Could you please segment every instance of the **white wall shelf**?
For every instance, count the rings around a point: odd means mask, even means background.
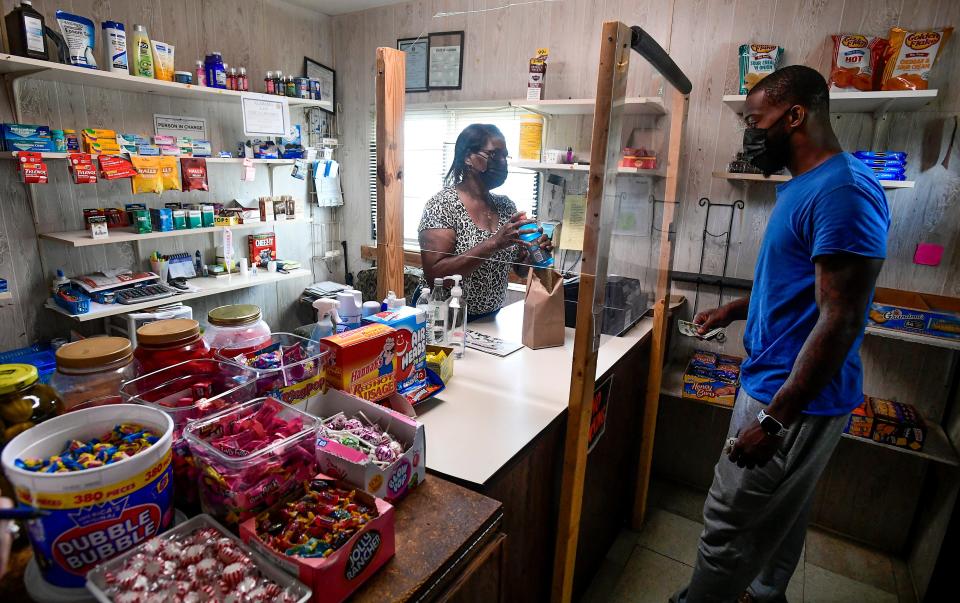
[[[894,339],[929,346],[955,350],[960,350],[960,339],[950,339],[914,333],[898,330],[884,328],[873,326],[867,326],[865,330],[866,334],[890,339]]]
[[[0,300],[8,300],[13,298],[13,294],[9,291],[4,291],[6,292],[0,292]]]
[[[524,160],[515,160],[510,162],[510,166],[517,168],[545,171],[563,171],[588,172],[590,168],[589,164],[574,163],[572,164],[548,163]],[[646,169],[621,167],[617,170],[620,175],[648,176],[647,177],[659,178],[664,176],[663,170],[657,169]]]
[[[711,174],[716,178],[731,180],[747,181],[771,183],[780,183],[789,181],[791,177],[787,175],[773,175],[766,177],[761,174],[725,172],[721,171],[715,171]],[[914,188],[916,182],[907,180],[905,181],[881,180],[880,182],[884,189],[892,190],[893,189]]]
[[[167,231],[158,231],[140,234],[131,231],[129,227],[118,227],[109,229],[109,237],[105,239],[93,239],[88,230],[42,233],[39,238],[73,247],[85,247],[170,238],[221,232],[224,226],[208,227]],[[297,218],[292,220],[244,223],[229,227],[235,232],[251,230],[261,227],[272,227],[276,225],[305,224],[312,222],[311,218]]]
[[[16,76],[29,76],[33,78],[72,84],[89,85],[129,92],[142,93],[197,100],[238,100],[244,96],[266,100],[276,100],[280,98],[286,98],[290,106],[331,108],[329,101],[325,101],[276,96],[253,92],[242,92],[159,80],[81,67],[5,54],[0,54],[0,74]]]
[[[894,91],[842,92],[830,92],[830,103],[831,113],[879,113],[912,111],[920,109],[928,104],[936,98],[938,90]],[[723,103],[737,113],[742,113],[747,95],[723,95]]]
[[[243,158],[229,157],[231,158],[219,157],[203,157],[183,156],[183,158],[193,158],[203,159],[208,163],[241,164],[244,160]],[[283,165],[293,165],[296,160],[290,159],[253,159],[254,164]],[[42,157],[47,160],[63,160],[67,159],[68,153],[58,152],[43,152]],[[0,159],[10,160],[15,159],[14,152],[0,152]],[[92,157],[96,158],[100,155],[91,154]],[[182,158],[178,154],[177,159]]]
[[[101,304],[91,301],[89,313],[76,315],[70,314],[51,299],[47,300],[46,307],[80,322],[84,322],[159,306],[175,302],[179,302],[288,280],[312,277],[312,273],[305,269],[299,269],[284,273],[270,273],[264,270],[259,270],[257,276],[242,277],[238,275],[219,277],[202,277],[187,280],[189,284],[199,288],[197,292],[183,292],[170,297],[137,304]]]
[[[418,102],[407,103],[406,109],[412,111],[471,109],[515,108],[551,116],[572,115],[592,115],[595,107],[595,100],[591,98],[582,99],[563,99],[531,101],[521,99],[507,100],[497,100]],[[624,113],[628,115],[664,115],[666,111],[661,97],[634,97],[625,99]]]

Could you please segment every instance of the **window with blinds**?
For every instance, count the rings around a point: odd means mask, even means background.
[[[443,182],[452,162],[456,138],[465,127],[473,123],[486,123],[496,125],[504,134],[509,155],[516,157],[519,138],[521,112],[515,109],[487,110],[438,109],[425,111],[407,110],[404,122],[404,237],[405,245],[416,247],[418,243],[418,228],[425,203],[443,187]],[[506,183],[494,192],[510,197],[520,211],[535,217],[539,190],[539,178],[536,172],[510,166]],[[377,179],[375,122],[372,118],[370,133],[369,185],[370,193],[371,233],[376,239],[376,189]]]

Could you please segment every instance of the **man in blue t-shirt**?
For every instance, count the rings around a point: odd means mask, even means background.
[[[704,526],[691,583],[673,599],[682,603],[752,601],[785,601],[785,591],[801,554],[814,488],[841,435],[851,410],[862,402],[862,369],[859,350],[876,279],[886,255],[889,212],[883,189],[868,167],[841,149],[830,123],[828,86],[821,75],[806,66],[786,66],[763,79],[748,93],[744,109],[744,151],[749,161],[767,176],[786,167],[793,179],[777,186],[777,196],[759,253],[751,296],[695,316],[701,332],[746,319],[744,341],[747,357],[742,366],[741,385],[728,432],[727,460],[721,457],[704,508]]]

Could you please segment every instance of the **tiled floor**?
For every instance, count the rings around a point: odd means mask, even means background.
[[[701,516],[704,494],[666,482],[656,481],[651,488],[651,510],[642,532],[626,530],[619,535],[581,603],[666,603],[671,595],[684,586],[692,574],[699,534],[702,529]],[[881,553],[816,529],[810,529],[802,557],[788,589],[787,598],[792,603],[913,603],[902,562]]]

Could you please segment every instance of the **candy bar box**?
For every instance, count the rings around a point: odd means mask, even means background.
[[[684,374],[682,397],[709,402],[715,404],[733,407],[740,383],[740,367],[742,359],[732,356],[697,350],[693,354]]]
[[[926,426],[922,417],[913,405],[873,397],[870,399],[874,420],[872,439],[880,443],[909,448],[913,450],[921,450],[924,444],[926,433]]]
[[[950,297],[883,288],[877,287],[868,316],[868,324],[872,327],[895,330],[951,339],[960,339],[960,299]]]
[[[864,402],[852,411],[844,430],[845,433],[859,437],[867,438],[871,438],[873,434],[874,418],[873,410],[870,397],[865,395]]]

